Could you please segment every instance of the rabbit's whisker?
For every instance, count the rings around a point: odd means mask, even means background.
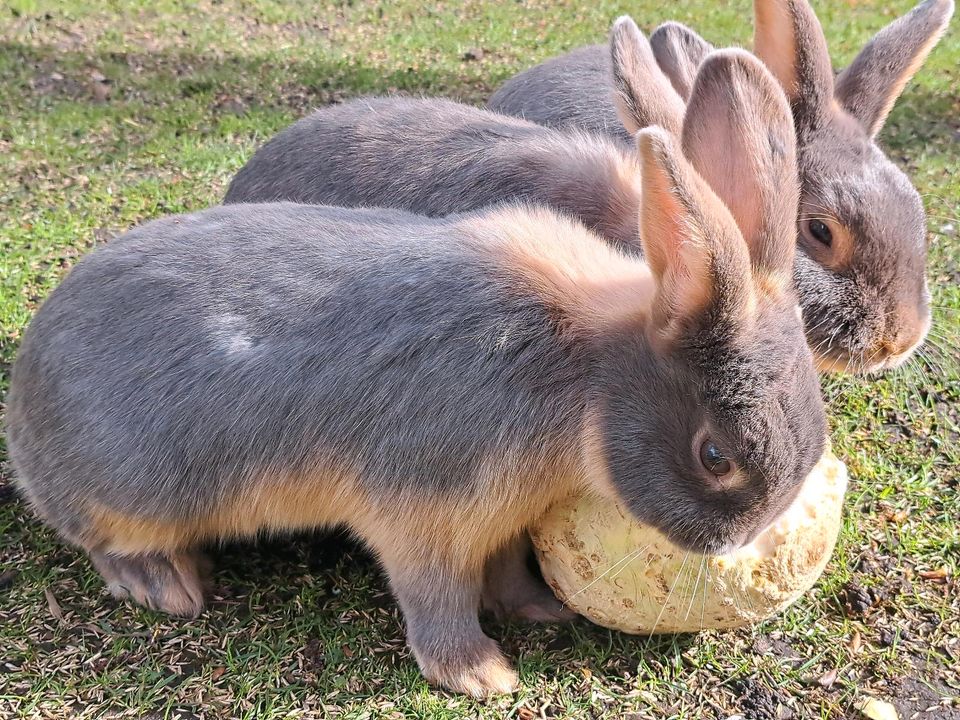
[[[610,578],[613,579],[619,576],[638,556],[643,554],[650,546],[649,544],[641,548],[639,552],[634,554],[634,555],[628,562],[623,564]]]
[[[690,602],[683,621],[686,622],[693,608],[703,571],[706,560],[706,556],[701,556],[701,560],[694,585],[693,590],[690,594]]]
[[[705,607],[708,591],[708,585],[712,580],[710,566],[710,560],[706,558],[705,565],[705,573],[704,585],[701,597],[701,609],[699,627],[700,631],[704,630]]]
[[[578,596],[590,588],[608,575],[622,564],[624,567],[645,551],[650,545],[643,547],[626,554],[617,561],[613,563],[602,573],[580,589],[571,595],[568,599],[572,599]]]
[[[690,551],[686,551],[679,570],[670,588],[659,613],[650,632],[651,636],[655,635],[656,631],[664,612],[669,604],[669,602],[678,583],[682,577],[690,556]]]

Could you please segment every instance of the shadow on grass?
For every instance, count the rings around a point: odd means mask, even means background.
[[[285,53],[252,55],[222,53],[207,55],[172,48],[157,52],[105,51],[82,52],[66,51],[52,45],[35,46],[5,40],[0,43],[0,82],[21,81],[21,89],[29,95],[111,105],[150,100],[150,94],[172,98],[208,93],[236,93],[246,101],[268,108],[304,110],[360,94],[397,92],[436,95],[482,104],[498,85],[525,66],[491,62],[480,65],[465,62],[454,68],[448,65],[422,68],[396,63],[386,71],[357,57],[331,57],[318,50],[292,58]],[[958,102],[946,92],[937,92],[922,85],[912,84],[897,104],[889,121],[909,132],[903,145],[940,136],[956,139]]]
[[[284,55],[205,55],[177,50],[149,53],[125,52],[67,52],[52,46],[32,46],[10,41],[0,43],[0,83],[20,88],[24,105],[21,110],[41,110],[52,102],[67,101],[86,103],[103,109],[173,102],[198,96],[210,96],[214,111],[225,107],[228,112],[249,109],[294,110],[300,112],[361,94],[392,93],[439,95],[482,104],[497,84],[479,76],[479,69],[430,68],[420,69],[400,64],[386,71],[356,58],[333,58],[318,52],[293,59]],[[498,78],[505,77],[509,70],[500,66]]]
[[[286,602],[290,593],[280,590],[297,574],[307,570],[315,581],[321,582],[325,594],[341,592],[336,585],[352,578],[369,583],[370,597],[376,607],[388,609],[399,619],[399,609],[390,594],[388,582],[373,554],[346,530],[334,529],[294,534],[277,538],[227,544],[209,551],[214,561],[215,582],[218,590],[231,594],[231,587],[249,589],[255,586],[277,589],[275,602]],[[693,643],[693,635],[631,636],[601,628],[580,617],[572,623],[552,626],[549,640],[540,648],[530,646],[531,628],[529,624],[496,621],[483,615],[484,624],[490,635],[502,643],[508,654],[515,658],[523,649],[540,653],[551,653],[575,650],[577,643],[587,641],[594,647],[618,646],[622,649],[634,647],[621,658],[625,661],[635,660],[638,654],[660,654],[684,649]],[[617,672],[635,671],[635,661],[616,664]],[[530,561],[533,572],[540,573],[531,555]],[[568,653],[567,660],[572,660],[577,653]],[[398,624],[395,629],[402,634],[402,630]]]

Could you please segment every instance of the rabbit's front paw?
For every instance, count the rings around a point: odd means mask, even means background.
[[[534,576],[526,564],[531,551],[529,537],[524,533],[504,546],[501,550],[489,559],[486,569],[481,604],[483,609],[494,614],[497,618],[533,622],[566,622],[576,618],[577,614],[562,604],[542,580]]]
[[[515,692],[518,685],[518,675],[500,651],[495,641],[484,636],[483,640],[468,646],[456,646],[437,656],[429,656],[423,653],[416,653],[424,676],[432,683],[451,691],[468,695],[475,698],[483,698],[491,695]]]

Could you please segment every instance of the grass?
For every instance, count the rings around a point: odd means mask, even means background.
[[[580,622],[562,627],[489,627],[519,664],[523,687],[515,696],[480,703],[428,689],[404,645],[400,616],[373,561],[339,536],[299,537],[217,549],[214,598],[203,617],[186,623],[110,600],[85,558],[38,523],[13,493],[7,468],[0,475],[0,717],[284,718],[289,717],[493,717],[772,718],[855,717],[854,703],[866,694],[892,700],[906,717],[960,718],[960,605],[956,575],[960,569],[960,417],[960,376],[934,361],[926,372],[912,370],[877,382],[825,379],[837,452],[849,463],[852,481],[839,548],[819,586],[781,617],[749,630],[649,639],[625,636]],[[399,91],[449,95],[477,104],[512,73],[568,48],[601,39],[614,16],[628,11],[648,30],[668,17],[687,22],[717,43],[749,42],[749,3],[696,1],[443,3],[345,1],[318,7],[268,0],[109,0],[3,0],[0,11],[0,392],[30,314],[80,255],[134,224],[163,214],[199,209],[220,201],[229,178],[262,141],[313,107],[362,93]],[[960,34],[947,35],[896,107],[881,140],[919,186],[930,216],[931,278],[937,308],[933,355],[956,357],[960,309],[960,172]],[[818,3],[837,64],[843,64],[880,27],[910,6],[911,0]],[[464,60],[466,51],[480,48],[480,60]]]

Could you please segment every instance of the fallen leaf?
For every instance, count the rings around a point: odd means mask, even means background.
[[[871,697],[864,697],[856,702],[855,705],[863,717],[873,720],[899,720],[899,716],[893,705],[887,702]]]
[[[212,670],[211,675],[211,680],[215,682],[226,672],[226,667],[217,667]]]
[[[948,571],[946,567],[942,567],[929,571],[918,571],[919,577],[925,580],[941,583],[945,583],[948,577]]]
[[[44,589],[44,595],[46,599],[50,613],[58,620],[63,620],[63,613],[58,601],[53,594],[49,587]]]
[[[522,720],[532,720],[537,717],[536,713],[530,709],[525,706],[521,706],[518,711],[518,717]]]
[[[895,511],[891,509],[884,512],[883,516],[886,521],[896,524],[902,524],[908,517],[908,512],[904,510]]]
[[[854,630],[851,637],[850,644],[851,653],[855,654],[858,653],[861,648],[862,644],[862,638],[860,633],[858,630]]]
[[[821,675],[818,679],[818,684],[827,689],[831,688],[837,680],[838,672],[838,668],[834,668]]]

